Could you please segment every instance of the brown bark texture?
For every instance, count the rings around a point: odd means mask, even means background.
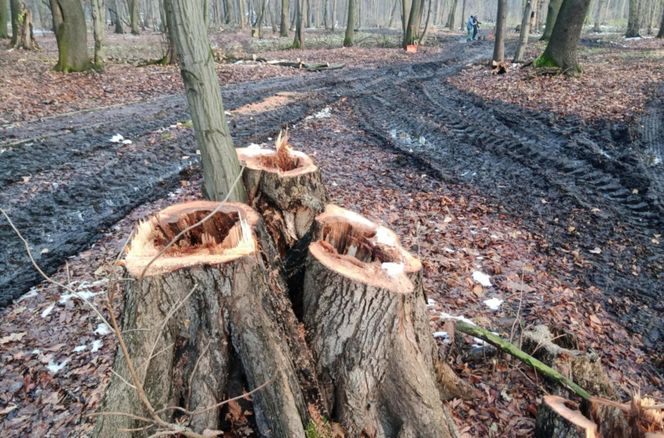
[[[524,55],[528,42],[528,38],[530,31],[530,22],[529,18],[531,15],[532,8],[532,4],[531,0],[526,0],[526,5],[524,9],[521,25],[520,32],[520,36],[514,58],[514,63],[519,63],[523,62]]]
[[[541,38],[542,41],[548,41],[550,38],[554,28],[560,8],[562,4],[563,0],[551,0],[548,5],[547,11],[547,15],[543,34]]]
[[[7,24],[10,16],[9,11],[9,4],[8,0],[0,0],[0,38],[8,38],[9,36]]]
[[[89,69],[91,65],[87,50],[87,32],[84,12],[80,0],[50,0],[52,14],[55,34],[58,48],[58,62],[54,69],[65,73],[70,72],[77,72]]]
[[[379,227],[361,216],[329,204],[325,212],[317,217],[314,242],[309,247],[304,284],[304,321],[310,346],[316,360],[319,380],[327,397],[327,406],[332,415],[332,420],[340,423],[350,436],[391,437],[456,437],[455,425],[443,406],[434,371],[434,346],[425,306],[423,291],[418,278],[422,265],[400,246],[397,236],[383,227]]]
[[[134,279],[128,286],[122,325],[131,358],[139,374],[140,381],[153,407],[165,421],[185,423],[196,432],[221,429],[222,407],[208,408],[236,394],[227,392],[232,387],[251,389],[270,382],[251,396],[257,426],[263,437],[304,437],[304,428],[308,421],[307,400],[302,392],[303,385],[296,369],[304,366],[299,348],[306,349],[284,290],[273,270],[273,261],[279,257],[272,247],[259,215],[244,204],[225,203],[211,219],[183,236],[159,259],[148,267],[148,263],[172,237],[219,206],[216,202],[197,201],[171,206],[140,226],[130,244],[126,260],[127,270]],[[123,412],[147,417],[134,389],[122,381],[131,382],[125,358],[118,350],[111,380],[101,408],[101,412]],[[121,432],[121,430],[146,426],[140,420],[118,415],[101,415],[96,425],[94,437],[149,436],[149,431]]]

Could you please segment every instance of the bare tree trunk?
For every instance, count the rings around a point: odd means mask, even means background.
[[[629,0],[629,12],[627,29],[625,37],[630,38],[635,37],[639,37],[640,25],[640,15],[639,0]]]
[[[118,9],[118,5],[117,0],[110,0],[112,8],[111,10],[114,23],[114,33],[123,35],[124,31],[122,23],[122,18],[119,10]]]
[[[519,41],[514,58],[514,63],[519,63],[523,62],[524,54],[527,46],[530,29],[530,17],[532,13],[532,4],[531,0],[526,0],[526,7],[525,7],[521,24],[520,35]]]
[[[456,11],[457,7],[457,1],[459,0],[453,0],[451,4],[447,22],[446,27],[451,30],[454,30],[455,16]],[[462,17],[462,21],[465,20],[465,17]]]
[[[267,382],[266,386],[252,396],[255,418],[261,437],[304,437],[304,427],[308,423],[307,402],[296,370],[300,365],[294,346],[304,347],[304,341],[278,278],[272,276],[274,252],[259,215],[246,204],[197,201],[169,207],[138,227],[126,258],[127,271],[136,280],[128,287],[122,326],[131,359],[138,370],[139,380],[155,411],[163,410],[162,420],[174,422],[179,414],[177,410],[163,408],[176,406],[191,412],[200,411],[200,415],[191,415],[190,427],[197,433],[221,429],[222,407],[209,408],[236,394],[228,393],[233,386],[255,388]],[[118,351],[114,367],[116,371],[105,395],[102,411],[150,416],[138,400],[134,389],[122,382],[132,380],[127,370],[127,359]],[[94,437],[142,436],[141,431],[122,435],[121,430],[146,426],[129,417],[101,416],[95,427]],[[173,236],[216,209],[218,211],[210,220],[181,238],[178,245],[186,245],[187,251],[167,252],[148,268],[147,262],[153,257],[144,255],[158,252]],[[179,13],[179,5],[173,4],[175,12]]]
[[[292,47],[296,49],[300,49],[304,48],[304,28],[303,30],[304,23],[302,15],[303,15],[304,0],[296,0],[295,21],[295,34],[293,43]]]
[[[460,30],[463,31],[465,30],[466,10],[466,0],[463,0],[462,4],[462,8],[461,23]]]
[[[289,19],[289,0],[281,0],[281,7],[280,30],[280,36],[284,37],[288,37]],[[300,0],[295,0],[298,1]]]
[[[657,36],[657,38],[664,38],[664,6],[662,9],[662,16],[660,21],[659,30]]]
[[[21,0],[10,0],[10,16],[11,20],[12,36],[9,44],[13,47],[18,43],[19,33],[19,15],[21,8]]]
[[[432,11],[433,0],[429,0],[427,11],[427,14],[425,23],[424,28],[419,38],[418,43],[420,45],[424,45],[428,30]]]
[[[140,5],[139,0],[128,0],[128,4],[130,15],[130,25],[132,34],[137,35],[140,33],[139,26],[139,7]]]
[[[310,346],[317,360],[319,381],[328,397],[327,406],[333,421],[339,422],[350,437],[407,437],[442,438],[456,436],[454,422],[443,406],[434,373],[433,360],[434,351],[422,288],[419,279],[421,264],[403,249],[392,231],[377,226],[362,216],[329,204],[324,214],[317,216],[314,240],[309,247],[304,284],[304,322]]]
[[[541,38],[542,41],[548,41],[550,38],[554,28],[563,0],[550,0],[548,7],[547,17],[543,34]]]
[[[544,52],[535,62],[535,67],[556,67],[560,68],[567,74],[578,74],[581,70],[577,58],[577,46],[581,33],[583,24],[589,8],[590,0],[564,0],[560,10],[548,44]]]
[[[334,32],[336,29],[337,13],[336,15],[337,4],[337,0],[332,0],[332,6],[331,19],[332,23],[331,26],[331,30]]]
[[[91,0],[91,11],[93,23],[94,49],[94,55],[93,62],[96,69],[103,69],[104,63],[104,47],[103,47],[105,35],[105,9],[103,5],[103,0]]]
[[[395,0],[392,7],[390,15],[389,22],[387,27],[390,28],[392,28],[394,17],[396,10],[398,3],[399,5],[400,0]]]
[[[174,27],[172,11],[170,11],[171,5],[167,0],[161,0],[161,4],[164,11],[164,34],[166,38],[167,45],[166,52],[160,62],[163,65],[171,65],[176,63],[177,59],[177,55],[176,38],[174,34]]]
[[[501,63],[504,61],[505,43],[504,45],[507,10],[507,0],[498,0],[497,17],[496,21],[495,38],[493,55],[492,60],[496,63]]]
[[[18,30],[17,32],[18,36],[16,43],[13,47],[25,50],[39,49],[39,46],[34,38],[32,14],[23,1],[20,1],[18,6],[19,10],[18,15]]]
[[[412,0],[408,23],[402,45],[405,49],[409,45],[415,44],[418,36],[422,13],[422,4],[423,0]]]
[[[233,185],[240,171],[240,166],[227,125],[216,72],[203,15],[202,4],[188,0],[166,0],[170,5],[168,12],[172,14],[173,33],[181,66],[181,71],[198,146],[201,152],[204,183],[204,195],[210,200],[221,200],[228,195],[230,200],[246,201],[245,188],[240,184]]]
[[[347,22],[343,44],[344,47],[351,47],[353,44],[353,38],[355,22],[355,0],[348,0]]]
[[[607,0],[598,0],[596,5],[596,9],[595,13],[594,22],[593,32],[600,33],[601,31],[601,19],[603,12],[604,9],[607,3]]]
[[[9,7],[8,0],[0,0],[0,38],[9,38],[8,28],[7,26],[7,22],[9,19],[8,11],[9,13]]]
[[[64,73],[81,71],[89,69],[91,66],[87,51],[87,33],[84,12],[80,0],[50,0],[56,39],[58,47],[59,58],[55,69]]]

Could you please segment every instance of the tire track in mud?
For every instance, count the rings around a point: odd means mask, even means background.
[[[189,118],[184,96],[174,95],[134,104],[84,111],[0,129],[0,205],[5,208],[30,243],[36,260],[47,273],[52,273],[70,256],[82,250],[99,236],[102,231],[139,205],[166,195],[190,172],[198,169],[195,142],[191,133],[151,144],[148,140],[154,132]],[[280,93],[294,92],[306,96],[284,107],[230,118],[231,133],[238,145],[264,141],[285,125],[290,125],[344,96],[368,96],[386,88],[386,84],[431,77],[439,70],[457,69],[458,59],[467,55],[477,56],[484,48],[463,49],[441,55],[439,59],[419,64],[397,64],[380,68],[344,70],[293,77],[271,78],[256,82],[230,85],[222,88],[225,108],[230,111]],[[41,280],[30,264],[21,243],[5,221],[0,221],[0,240],[4,245],[0,251],[0,306],[6,305]],[[134,142],[130,146],[111,144],[108,139],[118,132]],[[183,161],[182,156],[193,157]]]
[[[573,274],[589,285],[594,285],[606,291],[607,305],[632,331],[642,334],[646,345],[660,354],[664,353],[664,308],[662,287],[664,283],[664,250],[652,241],[656,233],[664,231],[664,211],[662,207],[662,172],[650,172],[639,157],[640,149],[655,157],[662,152],[662,116],[657,101],[653,103],[642,124],[643,147],[625,135],[626,130],[618,126],[588,126],[573,118],[559,118],[549,114],[532,112],[503,103],[487,102],[452,88],[437,76],[423,81],[404,83],[369,99],[352,99],[351,103],[365,131],[438,172],[442,178],[471,185],[491,197],[551,242],[550,252],[553,257],[579,248],[592,268],[579,270]],[[573,223],[579,232],[570,233],[566,227]],[[596,246],[604,248],[600,254],[594,254]],[[632,264],[639,266],[635,276]]]

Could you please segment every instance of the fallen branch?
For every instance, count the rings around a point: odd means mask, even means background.
[[[525,363],[531,366],[541,374],[563,385],[576,394],[584,399],[588,400],[592,397],[588,392],[572,381],[554,369],[535,358],[529,355],[514,345],[489,331],[480,327],[461,321],[457,321],[456,325],[456,329],[461,332],[481,339],[515,357]]]

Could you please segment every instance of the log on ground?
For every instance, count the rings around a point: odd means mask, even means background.
[[[351,436],[402,437],[443,437],[456,436],[455,426],[441,399],[433,367],[433,343],[421,287],[413,283],[409,277],[421,271],[421,263],[401,247],[396,235],[385,227],[379,226],[357,214],[329,204],[324,213],[317,217],[314,239],[309,248],[304,281],[304,320],[310,346],[317,362],[319,381],[325,390],[329,410],[334,421],[338,421]]]
[[[264,388],[252,395],[256,423],[261,434],[270,437],[303,437],[308,418],[306,402],[301,390],[284,327],[296,320],[288,310],[287,297],[271,287],[272,268],[261,253],[262,220],[248,205],[197,201],[169,207],[139,226],[130,244],[125,262],[128,273],[134,278],[127,288],[122,328],[131,358],[150,403],[164,421],[187,423],[194,431],[217,430],[221,427],[222,407],[207,408],[226,399],[230,376],[240,374],[243,379],[242,386],[248,390],[269,382]],[[119,351],[116,357],[113,375],[101,408],[102,412],[123,412],[145,417],[150,415],[139,401],[136,391],[125,382],[132,382],[124,355]],[[151,429],[132,432],[120,431],[146,426],[145,422],[121,415],[101,415],[95,427],[95,437],[151,435]],[[183,235],[153,263],[149,263],[173,237],[217,208],[217,212],[207,221]],[[232,372],[231,363],[240,363],[241,373]]]

